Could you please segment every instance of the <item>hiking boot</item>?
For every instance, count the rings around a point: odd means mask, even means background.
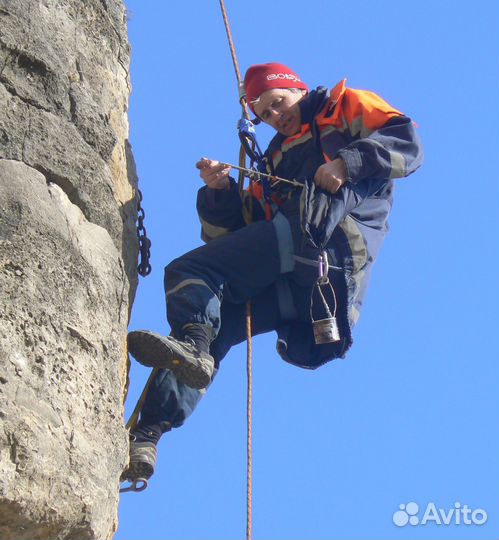
[[[140,330],[129,332],[128,337],[128,349],[131,355],[142,365],[171,370],[175,375],[178,381],[183,383],[192,388],[199,389],[205,388],[210,384],[214,369],[214,360],[212,356],[198,349],[194,342],[187,337],[184,342],[170,336],[164,336],[148,331]]]
[[[131,441],[130,446],[128,467],[123,472],[120,479],[121,482],[132,482],[132,487],[122,489],[122,491],[141,491],[147,487],[147,481],[153,474],[155,470],[157,458],[157,449],[155,444],[151,442],[141,442]]]

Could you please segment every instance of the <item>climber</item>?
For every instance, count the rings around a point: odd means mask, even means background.
[[[138,424],[131,434],[130,465],[122,478],[151,477],[156,463],[156,446],[163,433],[182,424],[195,408],[230,348],[245,339],[245,302],[251,300],[254,335],[275,330],[278,334],[277,351],[284,360],[303,368],[316,368],[335,358],[344,357],[352,343],[352,328],[357,321],[373,263],[387,231],[387,221],[392,203],[392,179],[409,176],[422,163],[422,149],[412,121],[372,92],[347,88],[343,80],[330,91],[322,86],[312,91],[288,66],[275,63],[252,65],[246,73],[244,81],[246,99],[253,113],[277,131],[265,153],[266,170],[279,177],[299,180],[300,187],[281,183],[271,186],[272,220],[265,220],[263,189],[257,183],[252,193],[240,194],[227,165],[204,158],[196,164],[205,185],[198,191],[197,206],[205,244],[171,262],[165,269],[165,286],[170,337],[147,331],[131,331],[128,338],[129,352],[140,364],[160,368],[150,387]],[[338,337],[328,343],[316,344],[311,321],[311,298],[318,274],[318,256],[325,251],[327,259],[327,276],[335,295],[335,313]],[[251,196],[256,201],[252,205],[253,223],[245,224],[242,209],[248,207]]]

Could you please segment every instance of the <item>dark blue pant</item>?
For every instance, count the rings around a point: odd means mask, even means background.
[[[279,212],[272,222],[259,221],[227,235],[216,239],[172,261],[165,269],[165,286],[167,301],[167,316],[173,334],[181,334],[182,326],[192,323],[200,323],[212,326],[215,338],[210,348],[217,367],[232,346],[246,340],[246,302],[251,299],[252,311],[252,334],[256,335],[274,330],[286,319],[309,319],[311,289],[317,277],[317,251],[304,238],[301,232],[298,213],[285,216]],[[168,422],[174,427],[180,426],[193,410],[204,392],[190,388],[178,382],[172,373],[162,369],[151,384],[141,417],[141,422],[148,423]]]
[[[209,325],[213,330],[215,338],[210,348],[217,367],[232,346],[245,340],[246,331],[245,310],[246,301],[251,300],[252,310],[253,335],[275,330],[286,320],[310,321],[310,298],[313,286],[318,276],[317,261],[319,253],[306,238],[301,229],[299,210],[299,197],[287,201],[272,221],[259,221],[210,242],[174,260],[165,269],[165,287],[167,298],[167,315],[173,334],[181,335],[183,325],[194,323]],[[140,420],[146,423],[168,422],[174,427],[180,426],[193,410],[204,392],[192,389],[178,383],[171,372],[161,371],[153,381]],[[386,180],[366,181],[357,186],[346,185],[330,200],[331,211],[328,215],[328,225],[332,230],[347,214],[382,187]],[[341,271],[342,261],[334,246],[327,246],[332,268]]]

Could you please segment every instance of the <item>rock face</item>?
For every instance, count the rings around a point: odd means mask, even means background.
[[[123,420],[123,398],[126,375],[126,334],[129,311],[136,284],[136,176],[128,143],[129,51],[126,29],[126,12],[121,0],[0,0],[0,539],[103,539],[112,537],[116,528],[119,476],[127,461],[127,440]]]

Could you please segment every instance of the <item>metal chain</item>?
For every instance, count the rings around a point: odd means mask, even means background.
[[[143,198],[141,191],[138,190],[138,196],[137,210],[138,214],[137,221],[137,235],[139,247],[139,254],[140,260],[137,269],[138,272],[141,276],[146,277],[151,273],[152,269],[150,262],[150,255],[151,241],[147,236],[147,232],[144,224],[145,216],[145,212],[141,205]]]

